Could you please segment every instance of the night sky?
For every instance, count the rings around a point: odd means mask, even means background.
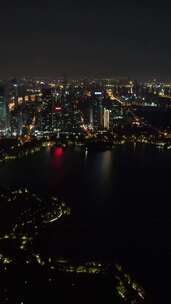
[[[171,5],[162,1],[158,5],[156,1],[116,1],[112,0],[84,1],[49,0],[45,1],[26,1],[4,0],[0,8],[0,25],[1,29],[0,42],[0,77],[5,78],[11,76],[45,76],[54,77],[65,74],[69,77],[101,77],[124,76],[140,79],[155,77],[171,79],[171,62],[170,58],[171,50],[171,41],[170,37],[171,23],[170,10],[171,12]]]

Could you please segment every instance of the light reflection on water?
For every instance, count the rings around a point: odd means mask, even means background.
[[[52,166],[57,169],[61,168],[63,165],[64,159],[63,152],[62,148],[56,148],[53,153],[52,156],[52,161],[51,159],[52,163]]]
[[[47,192],[51,191],[58,196],[62,197],[71,210],[71,218],[60,226],[56,223],[50,224],[47,239],[42,236],[41,249],[54,255],[70,255],[75,257],[90,256],[96,256],[109,257],[114,256],[118,253],[119,257],[123,257],[127,265],[131,262],[135,269],[140,269],[146,273],[147,279],[154,259],[154,272],[151,278],[158,280],[158,267],[169,270],[171,249],[170,240],[171,221],[170,208],[170,186],[171,154],[150,150],[133,148],[131,151],[124,146],[115,150],[95,153],[63,152],[59,150],[55,153],[49,150],[43,151],[27,158],[6,163],[0,167],[0,184],[6,186],[29,187],[35,192]],[[164,262],[166,266],[162,267]]]
[[[113,156],[112,151],[106,151],[101,153],[93,154],[88,154],[88,156],[84,174],[85,174],[84,177],[86,180],[86,176],[89,176],[89,180],[91,181],[91,188],[92,196],[96,196],[97,199],[101,201],[105,201],[108,197],[110,194],[112,186],[112,182],[114,186],[114,170],[113,165],[114,167],[113,160]]]
[[[139,152],[129,151],[124,147],[117,150],[93,153],[88,153],[85,160],[85,153],[73,152],[66,151],[62,153],[58,150],[57,155],[47,150],[24,159],[9,162],[0,167],[0,184],[7,186],[27,187],[36,192],[46,193],[50,191],[56,195],[62,197],[70,205],[80,218],[80,220],[88,225],[93,222],[94,230],[96,226],[110,239],[111,234],[115,231],[115,244],[121,240],[127,242],[135,240],[142,245],[147,242],[149,247],[151,242],[158,242],[158,238],[162,237],[162,242],[166,241],[170,227],[170,215],[167,195],[170,188],[170,180],[169,178],[171,166],[171,155],[167,153],[151,153],[144,150]],[[144,231],[148,231],[146,238]],[[103,218],[103,226],[100,228]],[[167,222],[167,232],[165,228]]]

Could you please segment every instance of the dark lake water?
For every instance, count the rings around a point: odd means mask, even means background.
[[[151,147],[132,147],[122,146],[110,151],[89,153],[75,152],[51,153],[47,150],[24,159],[6,163],[0,167],[0,183],[5,186],[29,187],[34,191],[42,194],[53,193],[65,200],[72,209],[72,220],[64,224],[62,233],[57,225],[53,225],[45,243],[46,250],[76,256],[98,256],[106,258],[116,256],[126,263],[128,268],[137,274],[149,289],[156,290],[160,288],[162,296],[167,285],[167,279],[170,273],[171,241],[171,152],[161,152]]]

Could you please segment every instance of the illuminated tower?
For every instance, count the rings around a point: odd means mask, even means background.
[[[133,94],[133,89],[134,85],[132,81],[129,82],[130,88],[130,94]]]
[[[89,121],[92,128],[93,128],[93,108],[91,106],[90,111],[90,116]]]
[[[17,80],[18,79],[13,78],[15,79],[11,79],[8,85],[8,94],[9,98],[13,100],[15,103],[15,107],[19,106],[18,105],[18,92],[19,86]]]
[[[6,100],[4,87],[0,85],[0,134],[3,135],[7,135],[8,126],[7,119],[8,121],[7,112],[7,104]]]
[[[104,122],[104,127],[105,129],[109,129],[110,125],[110,111],[108,109],[104,108],[104,118],[103,116]]]

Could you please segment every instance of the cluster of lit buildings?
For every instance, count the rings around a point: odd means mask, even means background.
[[[0,83],[0,136],[16,136],[28,134],[34,135],[39,134],[43,134],[46,132],[56,132],[57,130],[65,132],[77,132],[86,129],[94,130],[103,129],[109,129],[111,126],[111,122],[114,115],[120,117],[122,111],[119,105],[110,102],[109,100],[113,98],[111,84],[107,82],[93,81],[73,81],[69,83],[63,80],[53,81],[41,81],[24,79],[20,80],[13,79],[5,83]]]
[[[128,108],[137,106],[150,107],[160,107],[160,98],[167,98],[166,106],[170,107],[171,91],[171,84],[167,83],[160,83],[154,80],[151,82],[140,83],[126,79],[116,80],[116,79],[72,81],[61,80],[53,81],[47,81],[27,79],[21,79],[19,80],[13,79],[9,81],[0,83],[0,136],[10,137],[27,136],[42,136],[49,133],[54,134],[58,134],[61,132],[75,133],[84,132],[95,132],[101,130],[114,130],[118,125],[122,126],[127,119]]]

